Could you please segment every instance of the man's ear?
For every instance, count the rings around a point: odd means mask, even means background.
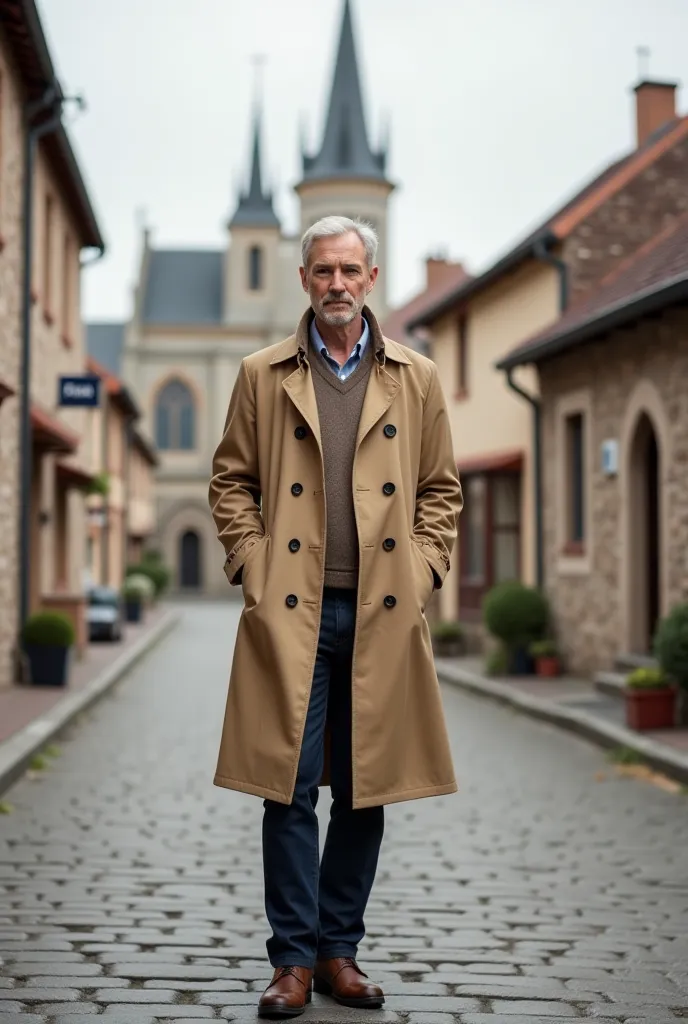
[[[308,293],[309,290],[308,285],[307,271],[302,265],[299,270],[302,286],[304,292]]]
[[[376,266],[371,269],[370,278],[367,286],[366,293],[369,294],[373,289],[379,273],[379,268],[380,267]]]

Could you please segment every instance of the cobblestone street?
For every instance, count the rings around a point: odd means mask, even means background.
[[[316,996],[303,1021],[368,1020],[417,1024],[523,1024],[594,1017],[601,1021],[662,1023],[688,1017],[688,797],[613,772],[601,751],[574,737],[447,687],[444,694],[461,792],[456,796],[389,807],[381,865],[368,916],[368,937],[360,955],[364,969],[386,989],[386,1011],[348,1011]],[[66,1022],[102,1012],[110,1023],[208,1018],[253,1020],[259,992],[271,971],[265,961],[259,801],[212,787],[238,605],[201,604],[186,608],[179,628],[135,668],[127,681],[76,725],[48,769],[22,781],[5,796],[14,812],[0,819],[0,1023]]]

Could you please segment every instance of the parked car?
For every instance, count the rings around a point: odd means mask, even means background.
[[[118,641],[122,639],[123,627],[123,612],[121,599],[118,590],[110,587],[97,586],[90,589],[87,596],[87,620],[90,640],[103,639],[113,641]]]

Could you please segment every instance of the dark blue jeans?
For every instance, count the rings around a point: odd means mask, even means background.
[[[340,956],[355,956],[364,934],[364,914],[375,876],[384,828],[383,806],[352,810],[351,675],[356,609],[356,592],[325,588],[317,656],[294,795],[290,806],[266,800],[263,824],[263,848],[266,912],[273,933],[266,946],[272,966],[292,965],[312,968],[316,960]],[[332,807],[322,862],[319,858],[319,840],[316,807],[324,761],[325,724],[329,724]]]

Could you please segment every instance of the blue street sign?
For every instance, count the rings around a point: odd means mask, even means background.
[[[100,389],[100,378],[92,375],[83,376],[64,376],[59,378],[58,405],[65,406],[95,407],[99,405]]]

